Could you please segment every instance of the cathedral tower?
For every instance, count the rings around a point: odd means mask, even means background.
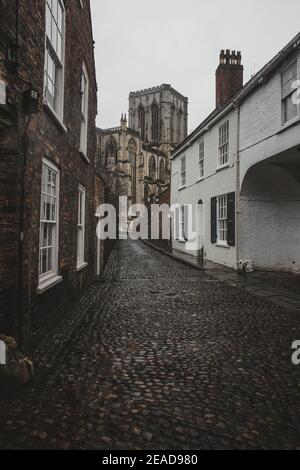
[[[167,84],[135,92],[129,93],[129,127],[139,132],[144,143],[157,148],[169,157],[173,149],[183,141],[187,135],[188,113],[188,99]]]

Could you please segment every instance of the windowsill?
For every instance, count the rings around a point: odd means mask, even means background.
[[[229,168],[229,162],[221,166],[218,166],[216,169],[217,172],[227,168]]]
[[[216,244],[215,242],[215,246],[218,247],[229,249],[231,247],[226,243],[217,242]]]
[[[88,157],[86,155],[82,150],[79,150],[79,152],[81,156],[86,162],[90,163],[90,161]]]
[[[67,128],[63,122],[61,118],[56,112],[50,104],[45,100],[44,101],[44,106],[45,108],[48,112],[54,119],[55,121],[60,127],[64,132],[67,132]]]
[[[196,181],[197,183],[203,181],[205,178],[205,176],[200,176],[202,177],[198,177]]]
[[[184,186],[179,187],[178,191],[182,191],[182,190],[186,189],[186,185],[182,185]]]
[[[88,265],[88,263],[86,262],[84,262],[82,263],[78,265],[77,264],[76,271],[77,272],[79,272],[86,268]]]
[[[63,280],[62,276],[54,275],[41,281],[38,286],[37,290],[37,294],[39,294],[39,295],[43,294],[49,290],[53,287],[58,284]]]
[[[297,117],[293,119],[282,125],[283,126],[279,129],[278,134],[282,132],[291,127],[300,123],[300,116],[297,116]]]

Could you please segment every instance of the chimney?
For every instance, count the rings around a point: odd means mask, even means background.
[[[220,60],[219,65],[216,71],[216,107],[219,108],[226,104],[233,96],[239,92],[243,85],[243,66],[241,63],[241,53],[239,50],[236,54],[236,50],[230,51],[228,48],[227,51],[221,50],[220,55]]]

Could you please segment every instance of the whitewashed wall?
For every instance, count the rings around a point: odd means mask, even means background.
[[[241,107],[240,134],[241,187],[240,228],[240,258],[249,258],[253,260],[256,268],[263,269],[291,271],[300,271],[300,153],[296,151],[300,144],[300,106],[298,118],[282,127],[281,98],[281,68],[272,77],[269,81],[262,85],[243,102]],[[300,78],[300,59],[298,54],[298,69]],[[295,59],[295,56],[282,66],[284,67]]]
[[[289,59],[265,84],[261,85],[241,103],[240,128],[240,144],[241,176],[241,185],[247,172],[253,165],[270,157],[298,145],[300,136],[299,125],[292,126],[288,124],[282,127],[281,99],[281,72],[288,64],[293,62],[297,57],[298,63],[298,77],[300,77],[300,53],[299,55]]]
[[[237,115],[235,111],[231,111],[228,115],[206,132],[204,136],[205,153],[204,170],[204,178],[199,181],[199,166],[198,162],[199,156],[198,142],[195,143],[184,152],[173,160],[172,169],[171,200],[172,204],[197,204],[200,199],[204,202],[204,249],[207,259],[211,261],[233,267],[235,266],[236,256],[236,251],[235,247],[230,247],[218,246],[211,243],[211,198],[235,191],[236,187],[236,176],[235,164],[237,145]],[[229,118],[229,131],[230,135],[229,150],[229,167],[217,171],[218,163],[218,154],[219,140],[218,127]],[[186,156],[186,188],[179,191],[180,183],[180,158],[185,154]],[[173,248],[181,251],[185,251],[186,247],[185,243],[175,240],[173,243]],[[197,252],[189,252],[194,256]]]

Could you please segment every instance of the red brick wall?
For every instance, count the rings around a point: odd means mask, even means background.
[[[0,272],[1,277],[0,300],[5,304],[10,294],[17,299],[20,292],[18,281],[18,262],[19,217],[22,180],[22,164],[25,154],[24,143],[27,142],[24,209],[24,231],[22,281],[23,313],[17,303],[10,309],[1,309],[0,330],[10,333],[16,333],[12,326],[16,325],[22,313],[22,330],[27,338],[36,338],[51,319],[54,311],[59,311],[59,306],[88,286],[94,278],[96,257],[95,250],[95,183],[94,162],[96,145],[95,122],[97,105],[96,86],[89,0],[83,0],[84,7],[76,0],[65,0],[66,21],[64,121],[66,131],[59,125],[43,104],[44,49],[45,45],[45,0],[20,0],[19,76],[30,82],[40,95],[39,112],[30,117],[25,140],[24,137],[28,117],[24,115],[22,104],[22,93],[29,86],[1,65],[0,75],[4,76],[8,83],[8,99],[16,110],[11,113],[17,124],[8,130],[0,129],[0,170],[3,183],[0,188],[1,265]],[[63,278],[63,282],[45,294],[38,296],[36,292],[38,284],[39,234],[41,174],[43,156],[52,161],[60,168],[59,264],[59,273]],[[80,85],[83,60],[86,65],[89,77],[89,96],[88,163],[79,152],[80,126]],[[76,272],[78,184],[84,185],[86,189],[86,223],[85,258],[89,266],[81,272]],[[15,12],[16,2],[12,0],[0,0],[0,8],[3,13],[0,22],[0,59],[5,53],[6,36],[15,37]]]
[[[220,64],[216,72],[216,107],[221,107],[227,103],[230,99],[234,97],[237,92],[242,88],[243,84],[243,65]]]

